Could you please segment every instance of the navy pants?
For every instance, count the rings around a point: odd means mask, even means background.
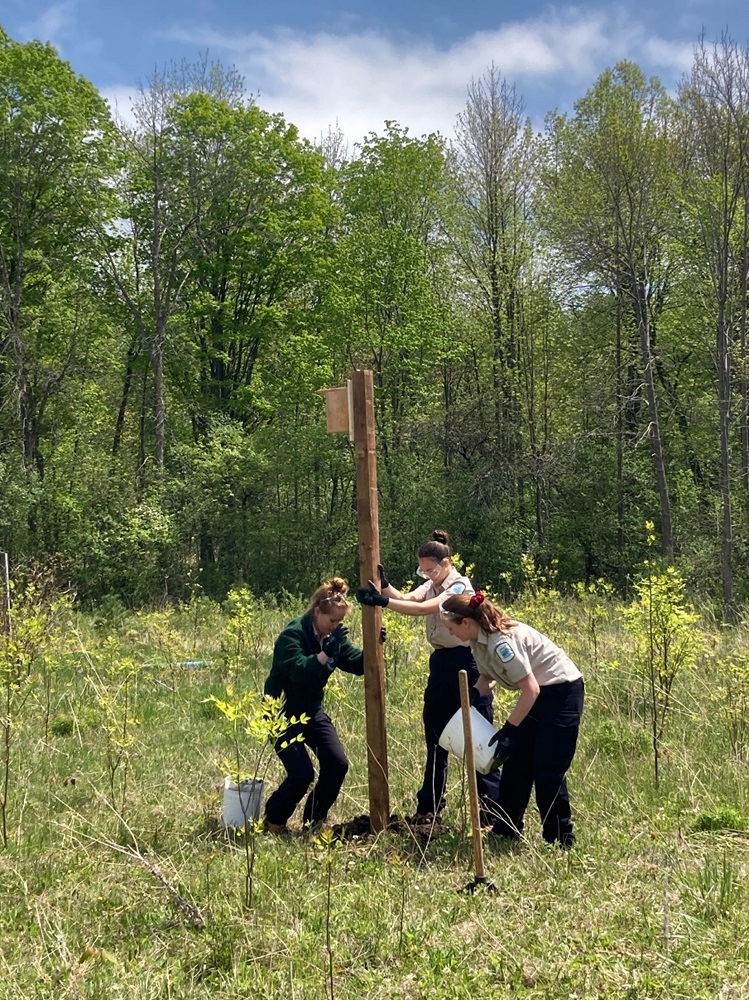
[[[495,833],[517,839],[523,828],[523,819],[534,784],[537,805],[542,824],[543,837],[548,843],[557,841],[564,847],[572,846],[575,840],[565,775],[574,757],[584,701],[584,682],[579,680],[542,687],[534,706],[520,725],[511,756],[502,768],[499,795],[500,817],[492,828]]]
[[[439,738],[446,724],[460,707],[459,670],[466,669],[469,687],[474,685],[479,675],[470,647],[459,646],[433,650],[429,662],[429,677],[424,696],[423,719],[427,756],[422,786],[417,794],[417,810],[420,814],[439,813],[444,809],[448,767],[448,752],[438,745]],[[476,772],[482,826],[493,824],[499,815],[498,802],[500,779],[498,774],[483,774]],[[492,693],[482,697],[476,707],[480,714],[489,721],[493,721]]]
[[[273,824],[285,824],[314,781],[314,769],[307,748],[311,749],[318,759],[319,769],[318,779],[307,798],[303,812],[303,824],[312,823],[325,820],[331,807],[337,798],[349,767],[349,763],[331,719],[322,709],[318,709],[311,717],[308,723],[290,726],[276,743],[275,750],[287,773],[287,777],[268,799],[266,806],[266,819]],[[282,749],[281,744],[301,732],[305,742],[294,742]]]

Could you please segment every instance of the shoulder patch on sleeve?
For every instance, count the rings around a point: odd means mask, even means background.
[[[466,585],[461,582],[456,582],[448,588],[447,593],[457,595],[463,593],[466,589]]]
[[[498,644],[496,648],[496,652],[498,656],[503,663],[509,662],[515,658],[515,653],[509,642],[503,641]]]

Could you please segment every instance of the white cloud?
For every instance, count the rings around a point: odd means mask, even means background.
[[[137,90],[133,87],[115,87],[113,88],[103,88],[99,90],[101,97],[105,99],[109,105],[114,120],[130,128],[135,126],[135,119],[132,109],[132,102],[138,97]]]
[[[694,57],[695,46],[697,39],[689,43],[653,38],[646,41],[644,45],[644,50],[649,60],[656,66],[670,69],[677,74],[686,73],[691,67]]]
[[[417,38],[397,43],[375,33],[307,34],[283,28],[271,34],[219,32],[213,29],[175,26],[165,37],[202,49],[237,66],[264,109],[281,112],[299,127],[302,134],[314,140],[337,123],[350,140],[357,141],[370,131],[382,132],[384,120],[395,120],[416,135],[437,130],[451,137],[457,113],[464,107],[467,85],[494,64],[528,101],[529,110],[538,122],[549,107],[533,107],[533,90],[543,85],[547,94],[573,90],[580,97],[604,68],[625,57],[639,63],[647,73],[681,71],[690,62],[691,44],[650,37],[623,7],[597,10],[561,6],[540,17],[505,24],[496,30],[474,33],[444,50]]]
[[[64,47],[64,41],[72,36],[75,25],[76,0],[62,0],[62,2],[51,5],[43,11],[35,18],[20,25],[19,30],[21,37],[29,39],[38,39],[51,42],[58,50],[62,51]]]

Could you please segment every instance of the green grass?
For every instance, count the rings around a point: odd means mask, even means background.
[[[220,830],[222,760],[231,752],[227,725],[207,699],[232,679],[248,686],[263,683],[272,637],[294,611],[257,610],[252,646],[239,673],[226,667],[219,641],[225,621],[207,606],[199,611],[127,619],[115,638],[84,623],[55,661],[48,743],[44,738],[43,690],[32,682],[14,730],[7,849],[0,852],[0,998],[267,998],[315,1000],[332,996],[344,1000],[384,998],[488,998],[749,1000],[749,811],[746,750],[736,755],[710,679],[701,666],[677,678],[656,789],[650,739],[643,717],[642,686],[627,670],[627,640],[613,622],[607,627],[604,652],[594,664],[574,607],[559,608],[558,635],[586,673],[587,703],[579,750],[569,777],[579,845],[567,854],[543,844],[533,804],[527,813],[526,841],[517,848],[486,844],[484,863],[498,892],[459,893],[474,875],[461,766],[451,762],[446,835],[426,843],[395,832],[329,846],[300,832],[289,841],[257,836],[252,908],[245,907],[245,856],[241,842]],[[391,810],[402,815],[412,810],[423,763],[420,714],[427,652],[419,623],[413,623],[413,642],[400,641],[397,677],[390,661],[387,709]],[[93,666],[111,689],[114,666],[126,657],[140,665],[131,686],[134,743],[127,748],[129,773],[122,816],[112,809],[104,712],[91,681]],[[353,764],[331,820],[345,821],[368,811],[362,680],[335,675],[326,701]],[[165,666],[165,634],[176,659],[205,659],[204,669]],[[272,758],[268,785],[273,788],[281,772]],[[124,758],[113,782],[120,793]]]

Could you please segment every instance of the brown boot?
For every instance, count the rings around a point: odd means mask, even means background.
[[[267,818],[264,820],[263,827],[264,831],[277,836],[289,836],[290,832],[286,824],[286,823],[279,824],[270,822]]]

